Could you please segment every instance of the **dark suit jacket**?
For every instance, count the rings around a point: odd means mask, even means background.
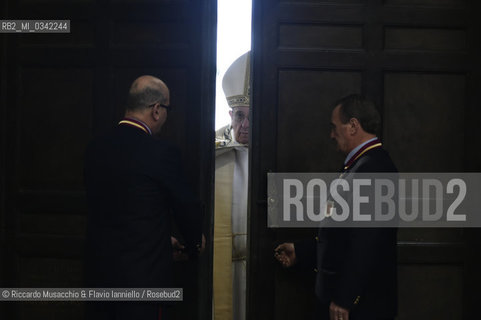
[[[315,265],[316,279],[316,296],[327,305],[332,301],[340,306],[350,310],[350,318],[357,319],[393,318],[397,312],[397,284],[396,229],[392,228],[321,228],[315,241],[303,241],[295,244],[297,257],[301,266]],[[368,151],[355,162],[348,171],[360,173],[397,172],[396,168],[386,151],[381,148],[377,148]]]
[[[177,149],[137,128],[124,125],[119,125],[108,135],[93,141],[86,150],[85,179],[89,209],[86,245],[86,269],[87,285],[94,287],[171,287],[172,270],[171,219],[175,220],[185,239],[187,247],[194,252],[196,244],[201,243],[201,224],[202,216],[199,204],[184,180],[179,153]]]

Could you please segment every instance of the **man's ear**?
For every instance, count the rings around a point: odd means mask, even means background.
[[[233,112],[232,110],[231,110],[229,110],[229,114],[232,120]]]
[[[350,128],[350,130],[351,134],[355,134],[360,128],[360,124],[357,118],[351,118],[349,122]]]
[[[161,104],[157,103],[152,107],[151,111],[151,115],[155,121],[158,121],[160,118],[160,105]]]

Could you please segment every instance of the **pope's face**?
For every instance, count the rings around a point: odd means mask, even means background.
[[[240,106],[238,107],[234,107],[229,113],[231,117],[231,123],[234,133],[235,140],[239,143],[244,144],[248,144],[249,140],[249,107],[245,106]]]

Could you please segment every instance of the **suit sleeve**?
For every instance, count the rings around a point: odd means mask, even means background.
[[[159,162],[158,173],[160,181],[167,188],[171,202],[173,213],[173,218],[184,239],[187,252],[191,255],[196,255],[197,252],[196,247],[201,245],[203,213],[203,209],[199,199],[192,190],[191,186],[187,182],[183,170],[180,154],[177,148],[168,145],[159,152],[160,161]]]
[[[390,255],[395,254],[396,240],[396,229],[390,228],[351,228],[346,236],[347,244],[345,253],[341,253],[345,258],[341,266],[339,282],[334,291],[333,297],[333,301],[342,307],[350,309],[360,301],[369,283],[375,280],[379,273],[388,272],[396,262],[395,256]],[[362,164],[356,172],[361,173],[373,173],[398,171],[394,167],[377,161],[373,161],[367,156]],[[372,189],[370,191],[370,197],[373,198]],[[369,210],[374,210],[371,206]]]
[[[377,272],[382,272],[382,259],[386,258],[382,256],[386,251],[387,247],[393,243],[393,229],[387,228],[352,228],[348,234],[349,240],[345,255],[346,258],[341,266],[339,282],[334,291],[333,296],[333,301],[342,307],[350,309],[361,299],[369,282],[376,276]]]
[[[297,264],[300,270],[304,272],[313,272],[316,267],[317,263],[316,254],[316,241],[313,237],[312,239],[305,239],[294,242],[295,252],[296,256]]]

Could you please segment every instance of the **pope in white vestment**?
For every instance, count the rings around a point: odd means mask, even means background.
[[[244,320],[246,305],[246,268],[247,246],[247,202],[248,180],[248,143],[249,139],[250,73],[250,51],[237,59],[228,69],[223,79],[223,88],[230,108],[231,124],[216,131],[216,162],[215,185],[215,208],[214,229],[213,316],[214,320]]]

